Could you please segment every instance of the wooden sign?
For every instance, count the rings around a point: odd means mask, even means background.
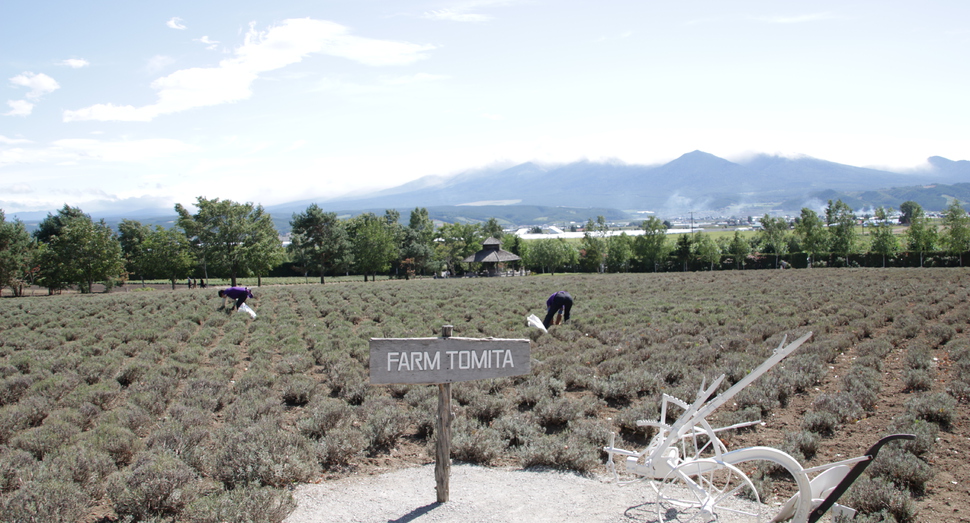
[[[441,337],[437,338],[371,338],[370,343],[370,374],[371,384],[439,384],[524,375],[531,371],[530,341],[526,339],[517,339]]]

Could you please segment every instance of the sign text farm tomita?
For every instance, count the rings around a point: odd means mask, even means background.
[[[528,339],[464,338],[449,337],[445,338],[376,338],[370,340],[370,376],[372,384],[439,384],[524,375],[530,372],[530,345]]]

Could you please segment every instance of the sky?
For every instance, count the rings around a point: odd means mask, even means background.
[[[560,163],[585,160],[657,165],[698,149],[736,162],[755,154],[803,155],[851,165],[901,170],[921,168],[929,156],[970,160],[970,2],[871,0],[760,1],[546,0],[328,0],[167,2],[6,0],[0,4],[0,209],[8,213],[57,210],[67,203],[91,214],[190,205],[200,196],[269,205],[304,200],[319,200],[395,186],[428,175],[448,175],[475,168],[528,162]]]

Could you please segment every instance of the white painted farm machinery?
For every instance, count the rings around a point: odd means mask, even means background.
[[[835,503],[876,456],[882,446],[892,440],[913,439],[913,435],[901,434],[885,436],[861,456],[806,469],[789,454],[776,448],[757,446],[729,451],[717,434],[725,431],[759,424],[760,420],[714,429],[706,418],[735,395],[794,351],[811,337],[811,331],[786,346],[784,339],[772,356],[742,379],[720,394],[710,399],[726,376],[720,376],[709,386],[702,385],[693,404],[664,394],[658,421],[640,420],[637,425],[654,427],[657,431],[645,449],[640,452],[615,448],[615,432],[605,450],[608,455],[607,467],[620,485],[649,480],[655,495],[657,523],[674,522],[743,521],[762,522],[791,520],[796,523],[816,523],[829,511],[833,520],[852,519],[856,511]],[[788,471],[798,491],[784,503],[763,502],[753,482],[745,472],[759,461],[772,463]],[[668,408],[671,404],[683,410],[683,414],[672,424],[666,424]],[[625,466],[621,476],[613,456],[625,457]]]

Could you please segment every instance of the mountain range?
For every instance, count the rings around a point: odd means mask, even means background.
[[[561,165],[521,164],[510,167],[470,171],[446,177],[428,176],[393,188],[375,192],[364,197],[301,201],[267,207],[270,212],[301,212],[312,202],[334,211],[428,208],[466,208],[451,212],[459,215],[480,214],[468,208],[486,207],[491,211],[500,206],[537,206],[544,212],[556,207],[614,209],[628,212],[649,211],[666,217],[690,212],[723,215],[760,214],[773,211],[797,212],[803,207],[822,208],[831,199],[842,199],[856,210],[876,206],[897,207],[905,200],[915,200],[928,210],[942,210],[952,198],[970,202],[970,161],[954,161],[936,156],[928,159],[926,169],[904,173],[851,166],[808,157],[795,158],[767,155],[759,155],[737,163],[700,151],[693,151],[665,164],[653,166],[584,161]]]
[[[427,176],[398,186],[362,195],[327,199],[318,198],[265,206],[281,232],[288,231],[291,215],[304,211],[312,202],[343,217],[369,211],[381,214],[387,209],[398,209],[406,222],[411,208],[426,207],[433,219],[446,222],[483,221],[493,216],[505,225],[581,222],[601,215],[612,221],[640,219],[648,212],[664,218],[687,215],[748,216],[767,213],[796,214],[805,206],[821,212],[829,200],[841,199],[859,213],[880,206],[897,208],[903,201],[914,200],[928,211],[942,211],[953,199],[970,203],[970,160],[953,161],[939,156],[928,158],[926,167],[906,173],[852,166],[808,157],[756,156],[736,163],[702,151],[693,151],[663,165],[646,165],[583,161],[566,164],[549,165],[530,162],[512,166],[472,170],[448,176]],[[175,218],[172,210],[147,210],[122,216],[168,227]],[[17,216],[30,226],[39,222],[47,213],[30,213],[37,216]],[[120,221],[120,216],[105,217],[109,224]]]

